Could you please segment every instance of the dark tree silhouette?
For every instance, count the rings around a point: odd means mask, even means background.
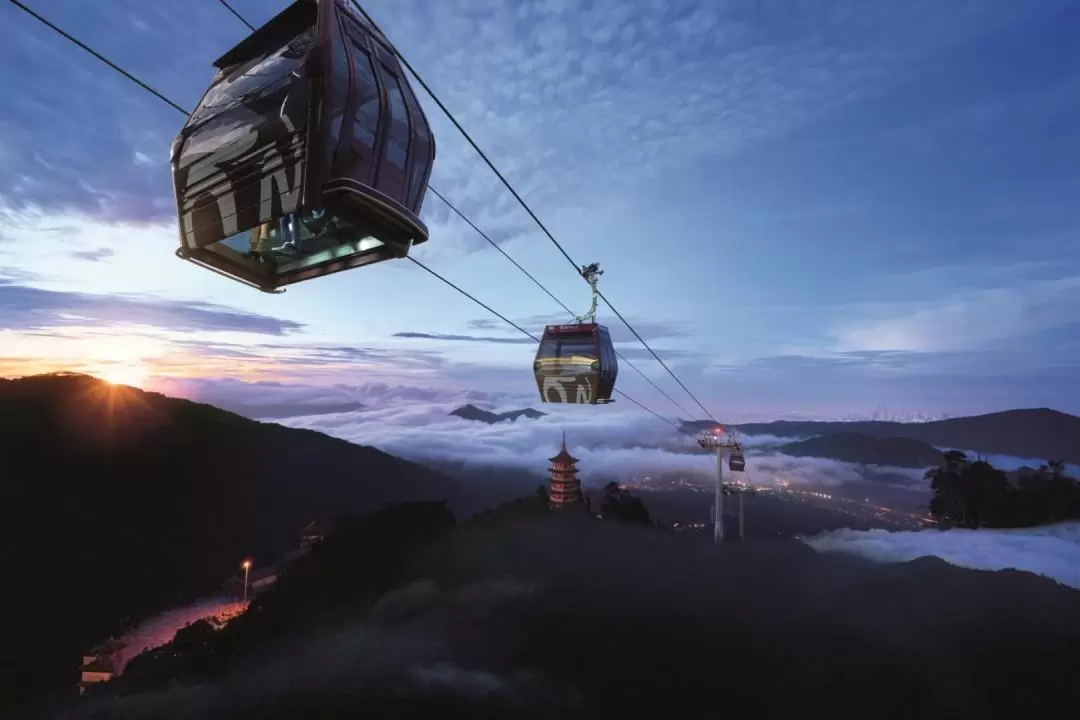
[[[178,632],[172,642],[136,657],[114,681],[107,683],[99,693],[126,693],[177,682],[197,681],[226,674],[236,659],[266,647],[298,627],[317,628],[351,613],[363,614],[382,594],[411,580],[414,574],[413,559],[421,549],[437,542],[456,526],[455,518],[442,501],[393,504],[362,518],[341,518],[332,532],[289,567],[270,590],[253,598],[247,611],[218,631],[205,621],[199,621]]]
[[[547,487],[540,483],[532,496],[518,498],[502,503],[495,507],[478,512],[471,518],[471,522],[478,523],[491,523],[512,521],[546,516],[549,512],[549,497]]]
[[[930,482],[933,495],[929,506],[931,514],[945,527],[979,528],[1026,527],[1080,518],[1080,483],[1064,474],[1064,463],[1052,461],[1036,470],[1018,471],[1016,483],[1011,482],[1007,474],[981,459],[973,462],[961,451],[952,450],[945,453],[943,464],[926,472],[925,476]]]
[[[1074,669],[1080,661],[1080,610],[1075,591],[1029,573],[968,571],[931,557],[904,563],[862,563],[793,542],[744,543],[737,549],[715,547],[708,538],[639,531],[631,522],[592,522],[574,512],[552,512],[511,522],[466,522],[451,528],[443,509],[433,505],[398,506],[340,526],[222,631],[197,623],[108,683],[60,716],[73,720],[187,718],[214,720],[289,720],[300,717],[563,718],[666,716],[683,707],[704,707],[715,700],[717,678],[724,678],[725,698],[732,707],[750,707],[764,717],[866,718],[868,706],[880,720],[1046,717],[1078,701]],[[537,496],[504,505],[510,521]],[[625,494],[608,487],[609,504],[622,507]]]
[[[603,501],[601,507],[601,513],[604,518],[619,521],[649,525],[653,524],[651,518],[642,500],[627,491],[621,489],[616,482],[608,482],[603,489]]]

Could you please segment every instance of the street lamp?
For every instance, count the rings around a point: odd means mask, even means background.
[[[248,585],[248,581],[249,571],[251,567],[251,560],[243,560],[242,567],[244,571],[244,576],[243,599],[245,603],[247,599]]]

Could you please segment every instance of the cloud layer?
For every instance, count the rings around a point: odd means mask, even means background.
[[[954,529],[944,532],[938,530],[904,531],[869,530],[865,531],[842,529],[803,539],[809,545],[822,552],[838,552],[861,556],[875,561],[891,563],[904,562],[927,556],[935,556],[962,567],[984,570],[1019,569],[1050,577],[1080,591],[1080,523],[1073,522],[1048,527],[999,530],[978,530]]]
[[[417,461],[482,469],[501,468],[530,472],[541,478],[565,436],[570,452],[579,459],[582,481],[594,488],[612,479],[647,483],[644,477],[679,476],[686,482],[711,487],[716,478],[712,453],[701,450],[693,437],[676,431],[670,424],[633,406],[560,406],[535,403],[535,398],[515,394],[400,387],[379,383],[354,386],[339,385],[310,396],[312,402],[323,404],[359,402],[364,408],[335,414],[322,407],[319,415],[302,415],[309,396],[299,388],[272,384],[204,383],[198,386],[188,384],[187,395],[235,407],[257,402],[294,403],[296,417],[278,420],[284,425],[317,430],[358,444],[371,445],[389,453]],[[826,489],[858,484],[861,498],[866,482],[879,482],[912,491],[910,505],[921,503],[926,487],[919,471],[895,468],[867,468],[820,458],[796,458],[776,453],[776,446],[791,440],[767,436],[746,436],[747,472],[727,474],[731,480],[767,486],[788,485]],[[544,417],[488,424],[452,416],[450,412],[468,402],[495,413],[531,407],[547,413]]]
[[[6,282],[0,278],[0,330],[33,331],[80,324],[111,327],[148,326],[163,328],[182,333],[195,331],[236,332],[281,336],[296,333],[304,327],[301,323],[246,312],[195,300],[184,301],[164,300],[148,297],[52,291]]]
[[[587,7],[559,2],[440,3],[434,11],[421,1],[368,3],[371,14],[391,32],[399,47],[530,200],[544,208],[576,206],[583,190],[603,186],[615,193],[706,156],[729,155],[763,139],[778,136],[844,106],[873,95],[919,69],[955,41],[1009,20],[1016,10],[1006,3],[952,6],[947,13],[935,3],[895,4],[842,2],[827,6],[773,6],[756,4],[598,0]],[[480,215],[481,225],[512,233],[513,204],[462,144],[442,144],[433,184],[453,188],[452,197]],[[454,137],[448,124],[430,104],[439,136]],[[790,36],[773,32],[779,26],[796,29]],[[521,227],[528,228],[524,215],[516,214]]]

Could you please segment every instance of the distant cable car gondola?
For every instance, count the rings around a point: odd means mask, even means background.
[[[741,447],[741,445],[736,445],[730,450],[729,459],[729,469],[733,472],[741,472],[745,471],[745,457]]]
[[[592,289],[592,303],[589,311],[571,324],[546,326],[533,365],[535,376],[542,401],[550,403],[599,404],[611,402],[618,370],[617,358],[607,328],[594,322],[597,305],[597,282],[602,272],[596,263],[582,268],[581,273]]]
[[[428,240],[428,230],[419,217],[435,155],[435,142],[421,107],[388,40],[342,0],[298,0],[216,61],[217,75],[174,142],[171,159],[181,238],[177,255],[264,291],[363,265],[406,256],[412,245]]]

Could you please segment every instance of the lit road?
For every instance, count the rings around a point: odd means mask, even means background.
[[[113,657],[117,674],[121,673],[128,662],[140,653],[163,645],[171,641],[178,630],[201,619],[217,618],[223,621],[242,613],[246,608],[247,602],[215,598],[202,601],[189,606],[171,609],[145,621],[120,639],[126,646]]]

